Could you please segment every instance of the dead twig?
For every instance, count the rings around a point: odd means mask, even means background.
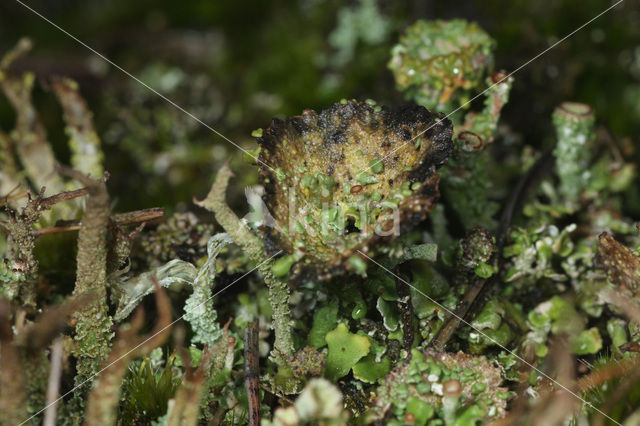
[[[160,218],[164,216],[164,210],[161,208],[151,208],[116,214],[110,216],[109,220],[114,223],[120,226],[149,222]],[[56,233],[76,231],[82,227],[82,220],[73,220],[60,223],[55,226],[45,228],[34,231],[37,237],[44,235]]]
[[[88,188],[84,187],[86,188],[82,188],[70,191],[63,192],[49,197],[44,198],[41,202],[44,206],[48,207],[55,204],[59,202],[65,201],[86,195],[88,194]]]
[[[258,335],[259,333],[257,321],[253,321],[246,326],[244,334],[244,343],[245,347],[244,354],[245,384],[248,400],[249,426],[259,426],[260,422],[260,405],[258,380],[259,378],[259,364]]]

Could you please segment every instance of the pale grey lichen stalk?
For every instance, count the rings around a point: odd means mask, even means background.
[[[34,226],[38,221],[44,211],[51,207],[51,203],[43,198],[44,188],[34,199],[28,194],[28,200],[25,207],[18,212],[9,212],[9,220],[4,226],[8,234],[5,258],[0,261],[0,296],[19,301],[22,305],[36,307],[36,290],[38,278],[38,262],[34,254],[36,234],[34,232]]]
[[[263,424],[269,426],[284,426],[298,424],[308,424],[339,425],[344,425],[348,424],[349,418],[349,414],[344,408],[343,397],[339,388],[324,378],[314,378],[309,381],[293,405],[286,408],[277,408],[272,422],[264,419]]]
[[[69,138],[69,147],[71,151],[71,164],[74,169],[93,177],[100,177],[104,172],[102,163],[104,156],[102,152],[100,140],[94,128],[92,114],[85,101],[80,95],[78,85],[75,81],[67,78],[53,78],[51,86],[64,110],[64,119],[66,124],[65,131]]]
[[[56,162],[51,146],[47,141],[46,131],[32,102],[31,97],[35,82],[35,74],[28,72],[18,75],[11,73],[7,68],[11,61],[6,60],[7,54],[0,69],[0,87],[16,112],[16,125],[10,136],[15,142],[16,151],[29,177],[38,188],[46,186],[51,193],[56,193],[64,191],[64,183],[60,177],[54,170]],[[20,54],[29,49],[25,48]]]
[[[21,181],[18,174],[18,166],[15,158],[13,154],[13,142],[8,134],[0,130],[0,197],[7,197],[14,194],[20,186]],[[9,199],[2,199],[0,204],[7,201]]]
[[[567,203],[571,204],[575,203],[590,177],[587,166],[591,156],[588,144],[595,138],[594,127],[595,117],[592,108],[586,104],[571,102],[564,102],[557,107],[553,114],[553,121],[557,135],[557,143],[554,153],[556,160],[557,173],[560,180],[560,192],[565,198]]]
[[[24,170],[23,177],[16,173],[10,178],[6,178],[5,174],[9,173],[11,169],[3,169],[1,178],[11,184],[17,182],[27,189],[29,181],[36,189],[46,187],[50,194],[62,193],[66,188],[65,183],[59,174],[55,172],[56,159],[52,148],[47,139],[47,132],[32,101],[32,94],[36,80],[34,72],[11,72],[10,67],[13,61],[25,54],[31,49],[32,45],[30,39],[22,38],[13,49],[3,56],[0,62],[0,88],[16,113],[16,121],[15,128],[6,136],[1,137],[3,147],[11,144],[15,151],[16,156]],[[57,204],[52,206],[51,210],[42,216],[42,222],[51,222],[60,218],[69,219],[77,212],[74,202]],[[0,158],[0,166],[9,165],[12,156],[8,150],[5,158]],[[4,182],[0,186],[3,191],[7,190]]]
[[[213,344],[222,336],[222,331],[217,322],[217,313],[214,307],[213,295],[212,291],[215,285],[214,280],[216,275],[215,264],[216,257],[224,247],[232,242],[228,234],[217,234],[210,238],[208,244],[208,258],[204,265],[201,267],[193,284],[193,291],[185,303],[184,309],[185,313],[184,318],[191,324],[194,334],[191,340],[192,343]]]
[[[240,245],[248,256],[255,262],[259,264],[258,270],[262,273],[269,290],[269,300],[272,308],[273,324],[275,335],[275,341],[271,359],[282,365],[286,363],[286,359],[291,358],[294,353],[292,330],[292,322],[289,304],[290,290],[285,282],[275,277],[271,267],[273,262],[269,261],[265,262],[266,258],[262,242],[257,236],[253,234],[248,226],[242,221],[237,216],[226,203],[226,191],[232,172],[226,163],[218,172],[214,183],[208,195],[204,200],[197,202],[198,205],[214,213],[217,221],[226,231],[236,244]]]
[[[92,377],[99,369],[101,364],[110,353],[110,342],[113,335],[111,329],[112,319],[108,311],[106,286],[107,232],[110,211],[109,196],[104,181],[95,181],[74,170],[65,169],[64,173],[72,177],[88,187],[89,196],[86,203],[86,208],[78,238],[78,246],[76,280],[74,291],[75,296],[90,294],[95,297],[92,301],[77,311],[74,315],[76,326],[74,355],[78,357],[76,383],[79,384]]]

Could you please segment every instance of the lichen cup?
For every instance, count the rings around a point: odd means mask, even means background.
[[[392,108],[381,107],[372,102],[341,101],[318,113],[308,109],[298,116],[274,120],[258,139],[260,180],[265,189],[263,200],[273,219],[273,226],[262,226],[262,231],[268,252],[282,250],[287,253],[274,264],[273,272],[280,277],[289,274],[290,280],[325,281],[350,270],[364,275],[367,265],[359,251],[373,257],[384,246],[422,221],[433,208],[439,195],[437,168],[446,162],[452,150],[452,124],[446,117],[415,105]]]

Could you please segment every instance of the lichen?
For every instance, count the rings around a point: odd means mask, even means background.
[[[288,57],[322,68],[321,97],[295,98],[298,105],[329,105],[326,110],[282,119],[251,133],[259,145],[244,152],[246,164],[197,130],[198,123],[156,103],[153,93],[109,82],[108,109],[95,116],[109,121],[103,149],[125,155],[109,160],[111,199],[102,181],[87,180],[86,173],[99,177],[100,150],[91,115],[74,82],[47,78],[44,85],[61,97],[72,163],[81,174],[53,171],[48,177],[68,187],[75,177],[88,187],[37,199],[29,190],[38,189],[38,175],[25,164],[23,137],[38,137],[34,149],[52,150],[37,114],[41,112],[59,154],[62,121],[51,121],[46,93],[35,92],[38,112],[30,100],[36,74],[22,71],[29,61],[9,65],[30,46],[23,42],[0,61],[0,79],[17,110],[16,130],[0,134],[0,205],[10,213],[0,212],[1,290],[13,300],[0,300],[0,423],[40,422],[45,401],[62,399],[44,410],[49,419],[57,408],[59,424],[254,424],[354,424],[475,425],[479,423],[603,423],[603,412],[620,422],[632,422],[640,393],[637,353],[640,349],[640,237],[634,220],[640,205],[634,190],[637,179],[633,141],[590,119],[575,126],[568,115],[593,108],[563,103],[552,117],[523,131],[516,121],[501,121],[513,80],[508,73],[492,69],[494,41],[475,24],[462,21],[417,23],[404,34],[390,65],[404,96],[441,113],[414,106],[387,109],[374,100],[334,102],[338,93],[366,93],[366,86],[340,85],[339,80],[361,82],[384,72],[385,38],[394,32],[403,14],[374,0],[359,0],[323,15],[336,29],[294,45],[299,50],[255,66],[287,68]],[[253,93],[248,104],[231,103],[224,114],[214,81],[180,67],[156,62],[142,69],[141,79],[191,112],[192,100],[207,103],[192,110],[205,122],[232,125],[248,138],[250,121],[292,110],[291,93]],[[549,108],[538,93],[526,98],[521,84],[510,115]],[[160,196],[165,210],[177,212],[162,223],[163,208],[109,214],[109,210]],[[210,169],[219,171],[207,197],[194,203],[214,213],[215,217],[188,207],[184,199],[203,192]],[[85,215],[79,220],[82,201],[67,203],[52,215],[40,215],[42,209],[89,193]],[[150,334],[137,335],[148,326],[139,313],[128,317],[139,304],[159,319]],[[370,95],[392,100],[398,97],[381,84]],[[307,75],[295,72],[280,80],[293,87]],[[49,310],[70,292],[75,277],[77,291],[71,301]],[[73,272],[75,232],[80,230],[76,277]],[[555,137],[542,131],[556,125],[556,150],[544,149]],[[110,316],[113,312],[119,336],[111,340]],[[165,300],[151,308],[148,294]],[[297,193],[295,206],[290,205],[287,190]],[[171,323],[171,310],[186,321]],[[290,221],[301,209],[308,219]],[[298,9],[279,8],[279,18]],[[136,191],[126,191],[125,182],[136,182]],[[387,230],[387,218],[399,224]],[[167,342],[169,325],[177,325]],[[377,62],[376,74],[366,64]],[[598,112],[611,116],[612,107]]]
[[[117,290],[119,294],[118,307],[114,317],[114,321],[120,321],[126,318],[136,307],[142,300],[146,296],[155,291],[154,282],[155,280],[161,287],[170,288],[171,286],[192,285],[198,272],[196,267],[190,263],[178,259],[174,259],[166,264],[125,280],[117,285]]]
[[[481,82],[486,70],[492,66],[495,41],[475,23],[458,19],[447,21],[429,21],[419,20],[406,29],[398,44],[392,49],[392,58],[389,65],[394,74],[398,88],[420,104],[430,108],[446,110],[455,94],[461,103],[466,100],[468,90],[474,88]]]
[[[88,187],[89,196],[87,200],[82,226],[79,232],[76,277],[74,296],[81,296],[90,294],[95,296],[92,302],[78,310],[74,315],[76,323],[74,339],[76,343],[74,354],[78,359],[76,380],[76,384],[84,384],[85,380],[90,380],[99,369],[102,362],[110,353],[110,341],[113,335],[111,328],[112,322],[107,299],[107,236],[110,211],[109,196],[104,181],[95,181],[78,172],[67,168],[66,173]],[[79,396],[85,389],[81,389],[76,398],[82,407],[82,400]]]
[[[361,41],[369,45],[374,45],[379,43],[384,40],[390,31],[390,23],[385,16],[381,14],[376,0],[360,0],[356,5],[344,7],[338,11],[337,22],[336,26],[329,36],[328,42],[336,51],[329,59],[336,66],[340,67],[346,65],[353,58],[358,42]]]
[[[451,126],[449,121],[420,107],[390,109],[383,107],[380,111],[365,102],[345,101],[318,113],[307,109],[302,115],[281,120],[275,119],[258,140],[260,147],[260,180],[265,188],[264,200],[277,225],[264,231],[267,249],[283,249],[288,255],[275,272],[283,272],[290,266],[290,279],[325,281],[345,270],[364,273],[357,256],[358,249],[372,254],[381,241],[392,239],[419,223],[433,207],[438,196],[438,175],[436,169],[446,161],[451,149]]]
[[[45,187],[53,194],[63,192],[66,186],[60,175],[56,172],[55,167],[57,163],[53,150],[47,139],[47,133],[38,112],[32,102],[32,94],[36,81],[35,74],[29,71],[18,73],[11,71],[10,66],[14,61],[28,52],[33,45],[29,39],[23,38],[19,41],[15,47],[4,55],[0,65],[0,88],[16,112],[16,122],[14,130],[9,134],[18,159],[23,168],[26,175],[26,180],[15,175],[11,180],[19,184],[21,189],[26,190],[30,181],[37,189]],[[50,222],[54,219],[73,217],[78,208],[72,203],[62,203],[55,206],[52,211],[45,215],[45,222]]]
[[[423,352],[414,349],[410,361],[393,369],[375,391],[375,401],[366,417],[367,422],[384,419],[387,424],[398,425],[409,423],[424,425],[439,418],[447,424],[453,424],[454,420],[460,424],[474,424],[478,421],[502,418],[506,413],[506,406],[509,393],[502,383],[501,370],[482,357],[474,357],[461,352],[454,354],[428,350]]]
[[[328,346],[328,350],[326,374],[329,379],[335,380],[347,374],[354,365],[362,358],[368,354],[371,346],[369,339],[365,336],[350,333],[347,327],[344,323],[339,323],[337,327],[325,336]]]
[[[103,163],[104,154],[102,153],[100,140],[94,128],[92,115],[86,103],[79,93],[78,85],[75,81],[65,78],[54,78],[51,82],[51,87],[63,108],[66,126],[65,130],[69,139],[69,145],[71,152],[71,164],[73,168],[85,174],[96,178],[102,176],[104,172]]]
[[[276,410],[272,423],[268,421],[262,424],[277,426],[291,426],[299,424],[316,423],[326,425],[346,425],[349,418],[349,416],[343,406],[341,392],[335,385],[324,379],[311,379],[293,405],[287,408],[280,408]]]
[[[184,309],[185,313],[184,317],[191,325],[194,335],[191,339],[191,343],[198,343],[211,345],[222,335],[222,331],[216,321],[217,317],[217,313],[214,307],[213,293],[214,281],[216,274],[215,264],[216,258],[219,253],[227,244],[231,243],[230,237],[226,234],[218,234],[210,238],[208,245],[208,258],[204,265],[200,268],[196,277],[193,283],[193,291],[189,298],[185,301]]]
[[[149,354],[151,350],[160,345],[166,340],[170,332],[172,314],[171,307],[168,297],[163,289],[157,288],[155,295],[159,315],[153,330],[147,335],[137,335],[144,324],[144,311],[139,310],[130,323],[119,326],[116,342],[105,360],[105,364],[99,373],[95,385],[89,394],[85,416],[85,424],[90,426],[97,425],[115,424],[117,417],[117,411],[121,393],[121,384],[130,360],[134,358]]]
[[[35,243],[34,226],[40,218],[41,214],[47,207],[43,200],[42,193],[34,199],[29,198],[27,205],[19,212],[9,212],[9,221],[5,226],[8,233],[6,256],[2,261],[0,280],[0,295],[10,300],[18,300],[25,305],[36,306],[36,288],[38,273],[38,263],[34,254]]]
[[[175,259],[180,259],[187,262],[195,263],[207,255],[207,244],[210,238],[214,233],[214,225],[201,222],[194,213],[175,213],[151,232],[143,233],[141,237],[141,246],[147,254],[143,260],[151,267],[156,267]]]
[[[239,245],[251,260],[258,263],[257,269],[262,273],[269,289],[269,299],[272,309],[272,317],[275,334],[275,341],[271,357],[280,365],[284,365],[293,356],[294,352],[292,333],[292,322],[290,314],[289,299],[290,292],[287,283],[278,278],[273,272],[273,255],[265,260],[263,256],[265,252],[263,242],[256,236],[245,222],[241,221],[225,202],[228,183],[232,173],[229,167],[225,165],[219,171],[215,181],[205,199],[197,204],[213,212],[221,226],[226,230],[235,243]]]
[[[565,102],[558,106],[553,113],[553,123],[556,129],[557,143],[554,152],[560,185],[560,192],[566,199],[567,203],[575,203],[590,177],[587,167],[590,158],[589,145],[595,137],[594,130],[595,116],[591,107],[585,104],[570,102]]]

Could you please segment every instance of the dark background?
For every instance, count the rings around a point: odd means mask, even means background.
[[[386,64],[401,31],[417,19],[463,18],[476,21],[497,41],[496,68],[512,71],[613,4],[602,0],[416,1],[346,1],[324,0],[270,1],[216,1],[206,0],[166,1],[25,0],[25,3],[164,94],[237,143],[252,149],[251,129],[267,126],[273,116],[298,114],[305,108],[320,109],[344,97],[361,99],[370,98],[389,104],[403,102]],[[235,148],[103,61],[14,0],[5,0],[0,7],[0,51],[7,51],[21,36],[31,37],[35,46],[31,54],[15,64],[14,69],[34,70],[42,83],[55,73],[76,78],[93,112],[106,156],[106,168],[113,174],[109,184],[118,211],[159,205],[180,210],[191,208],[191,196],[204,194],[218,165],[228,157],[241,164],[241,156]],[[542,146],[552,137],[550,115],[557,103],[568,99],[594,105],[598,120],[620,137],[629,137],[637,144],[640,120],[640,2],[627,0],[518,72],[503,122],[528,144]],[[39,86],[34,97],[59,160],[67,163],[69,154],[60,109],[51,93]],[[13,128],[14,112],[0,95],[0,127],[5,130]],[[365,4],[377,6],[377,19],[352,19]],[[254,173],[240,173],[237,189],[254,181]]]

